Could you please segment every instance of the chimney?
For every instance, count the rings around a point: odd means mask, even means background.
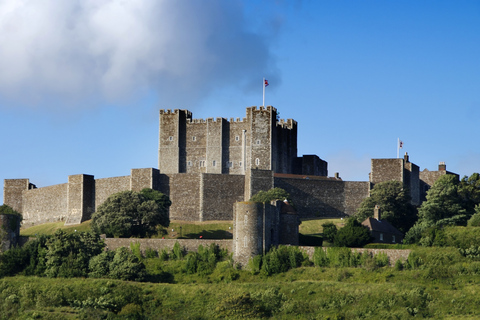
[[[438,170],[441,171],[446,171],[446,166],[445,161],[444,163],[443,161],[439,163]]]
[[[409,157],[407,152],[405,152],[404,159],[405,162],[409,162]]]
[[[381,212],[380,207],[379,205],[375,205],[374,212],[374,218],[379,221],[381,220]]]
[[[336,173],[334,175],[335,179],[340,179],[340,176],[338,172],[334,172]]]

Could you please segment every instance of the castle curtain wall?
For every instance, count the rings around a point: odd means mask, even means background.
[[[367,197],[369,196],[370,184],[369,182],[353,181],[343,181],[344,187],[344,198],[345,196],[344,202],[345,204],[344,209],[344,213],[350,216],[353,215],[360,206],[361,202]]]
[[[230,175],[208,174],[203,174],[201,178],[201,196],[200,221],[217,220],[233,220],[233,209],[232,204],[244,200],[244,194],[245,176],[241,175]]]
[[[343,217],[345,214],[345,186],[343,181],[337,180],[303,179],[301,175],[299,178],[281,178],[275,177],[274,182],[276,187],[286,190],[294,201],[294,205],[300,218],[325,217]]]
[[[195,173],[185,173],[181,174],[177,174],[161,175],[161,179],[163,182],[160,191],[169,196],[172,203],[170,210],[170,219],[173,220],[199,221],[200,217],[200,188],[201,174]]]
[[[21,212],[23,216],[23,225],[27,227],[36,224],[51,222],[63,221],[67,218],[68,196],[68,184],[60,184],[36,189],[26,190],[23,193],[23,211]]]
[[[122,177],[117,177],[98,179],[95,180],[95,210],[97,210],[99,205],[100,205],[111,195],[118,192],[130,190],[130,176],[120,176]]]

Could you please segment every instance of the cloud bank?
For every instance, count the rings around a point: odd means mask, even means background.
[[[245,18],[243,3],[232,1],[181,1],[90,0],[76,1],[50,0],[2,0],[0,6],[0,109],[12,106],[43,107],[47,105],[77,106],[85,105],[88,101],[118,103],[146,93],[154,94],[165,104],[190,104],[208,95],[213,88],[230,85],[247,89],[265,74],[276,74],[275,60],[270,49],[272,37],[261,30],[254,30],[251,23]]]

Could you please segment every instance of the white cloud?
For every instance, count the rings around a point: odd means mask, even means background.
[[[164,104],[187,105],[207,95],[212,88],[227,84],[246,87],[263,75],[276,73],[275,62],[269,49],[271,38],[266,34],[252,30],[240,2],[215,0],[189,1],[87,0],[83,1],[45,0],[2,0],[0,5],[0,100],[5,108],[5,101],[28,106],[40,106],[46,103],[72,106],[82,104],[91,99],[110,102],[119,102],[144,92],[155,91]]]

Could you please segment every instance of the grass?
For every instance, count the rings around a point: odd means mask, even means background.
[[[201,237],[204,239],[233,239],[233,221],[213,221],[203,222],[181,221],[171,221],[170,226],[164,230],[165,234],[160,232],[153,238],[159,238],[163,237],[167,239],[197,239]]]
[[[22,227],[20,231],[20,235],[23,236],[34,237],[38,234],[44,234],[49,235],[55,233],[55,231],[61,229],[68,233],[87,231],[91,230],[90,229],[90,220],[88,220],[79,225],[65,226],[63,221],[58,222],[48,223],[38,225],[26,228]]]
[[[302,267],[269,277],[255,276],[247,271],[240,270],[238,280],[228,281],[215,272],[210,276],[190,275],[184,274],[173,283],[141,283],[104,279],[55,279],[17,276],[0,280],[0,313],[3,318],[85,318],[106,318],[109,312],[109,319],[127,318],[140,319],[139,312],[144,318],[193,319],[241,319],[245,318],[302,319],[406,319],[414,318],[476,319],[480,316],[478,288],[480,281],[478,276],[464,275],[433,281],[425,277],[426,270],[413,270],[395,271],[390,268],[382,268],[375,271],[368,271],[362,268],[332,268]],[[171,262],[165,262],[161,267],[167,270],[174,267]]]
[[[159,233],[152,238],[181,239],[197,239],[201,236],[205,239],[233,239],[233,221],[213,221],[203,222],[181,221],[171,221],[170,226],[165,229],[160,229]],[[34,237],[38,234],[44,234],[49,235],[55,233],[56,230],[61,229],[69,233],[84,231],[90,231],[90,219],[78,225],[68,226],[64,226],[64,222],[47,223],[26,228],[21,228],[20,235],[23,236]]]
[[[344,226],[344,222],[345,221],[340,218],[323,218],[325,219],[303,220],[301,223],[299,227],[299,231],[301,234],[308,235],[322,235],[323,231],[323,229],[322,225],[326,223],[332,222],[333,223],[338,227],[336,228],[340,228]]]
[[[233,239],[233,221],[210,221],[200,222],[173,220],[168,228],[160,229],[157,235],[152,238],[181,239],[197,239],[201,236],[204,239]],[[90,231],[91,219],[78,225],[68,226],[64,226],[64,222],[47,223],[26,228],[21,229],[21,236],[26,236],[33,237],[38,234],[53,234],[56,230],[61,229],[69,233],[77,231]],[[311,238],[318,238],[322,236],[323,229],[322,224],[329,222],[336,224],[339,228],[343,226],[343,221],[339,218],[326,218],[328,219],[305,220],[299,225],[299,230],[302,235]],[[315,239],[311,240],[315,243]]]

